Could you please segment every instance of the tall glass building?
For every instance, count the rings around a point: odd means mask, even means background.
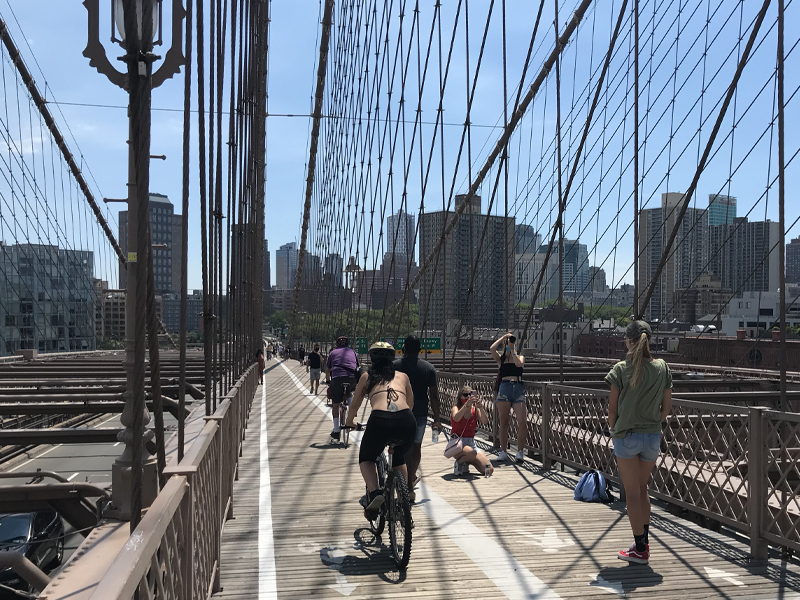
[[[737,215],[736,202],[736,198],[731,196],[716,194],[709,194],[708,224],[710,226],[732,224]]]

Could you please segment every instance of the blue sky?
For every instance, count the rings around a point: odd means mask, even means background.
[[[649,103],[647,148],[643,155],[642,199],[654,207],[666,191],[686,191],[735,65],[740,18],[744,35],[760,3],[725,1],[718,6],[705,0],[672,0],[658,3],[659,13],[650,30],[653,2],[642,2],[642,39],[653,40],[654,70],[643,78],[641,106]],[[0,11],[46,97],[59,101],[59,123],[69,125],[68,139],[92,173],[98,196],[123,197],[127,191],[127,119],[124,107],[128,97],[89,66],[82,53],[86,40],[86,12],[78,0],[0,0]],[[632,106],[629,24],[626,20],[601,103],[567,211],[567,238],[579,237],[589,245],[593,263],[605,265],[610,282],[631,281],[632,245],[630,191],[630,178],[630,120],[620,118]],[[732,111],[722,128],[712,161],[698,188],[695,206],[706,207],[708,194],[728,191],[739,198],[739,215],[751,210],[750,219],[777,218],[777,187],[766,196],[768,171],[774,177],[776,134],[772,140],[773,155],[770,161],[769,122],[772,114],[773,88],[759,92],[774,68],[774,30],[768,31],[776,15],[772,6],[760,38],[765,38],[746,71],[737,98],[737,126],[732,128]],[[269,64],[269,111],[273,114],[308,115],[315,81],[320,8],[319,0],[273,0]],[[554,218],[555,81],[552,73],[511,142],[510,203],[518,218],[548,235]],[[283,243],[299,239],[310,126],[309,118],[276,116],[268,119],[266,233],[272,254]],[[598,3],[588,14],[562,61],[562,132],[566,158],[576,146],[586,114],[588,90],[592,90],[620,1]],[[167,155],[167,160],[152,162],[151,190],[168,195],[175,205],[180,206],[183,80],[179,75],[153,92],[153,104],[154,110],[152,153]],[[502,63],[499,12],[494,12],[471,119],[476,125],[495,125],[502,120]],[[521,72],[538,4],[529,0],[507,0],[509,99]],[[462,124],[465,114],[464,90],[467,84],[462,23],[454,52],[451,78],[445,98],[445,122]],[[198,188],[193,182],[190,215],[189,287],[200,287]],[[455,193],[464,191],[468,182],[463,161],[454,177],[460,126],[446,126],[446,190],[455,179]],[[526,89],[553,46],[552,5],[547,1],[534,57],[525,84]],[[479,169],[499,133],[497,127],[472,127],[473,172]],[[471,2],[470,45],[473,72],[489,2]],[[439,76],[433,73],[423,100],[423,120],[434,120]],[[796,162],[788,170],[787,221],[792,222],[800,213],[792,194],[799,176]],[[798,40],[798,3],[787,3],[787,53]],[[787,101],[798,86],[800,71],[796,50],[787,60]],[[450,39],[456,0],[443,3],[444,37]],[[441,204],[442,187],[433,177],[427,190],[427,206]],[[434,1],[420,2],[421,29],[427,37]],[[787,127],[787,160],[800,146],[797,128]],[[409,212],[417,213],[421,196],[419,184],[409,190]],[[787,106],[787,123],[797,123],[797,98]],[[712,12],[708,39],[700,27],[708,10]],[[678,46],[672,43],[678,29],[678,3],[683,21]],[[706,71],[696,65],[708,43]],[[565,2],[561,22],[578,2]],[[433,126],[422,127],[425,139],[431,139]],[[107,21],[101,18],[101,33],[107,38]],[[481,189],[485,209],[490,189]],[[312,251],[323,243],[312,236]],[[192,175],[197,175],[196,155],[192,160]],[[704,103],[697,102],[705,81]],[[679,77],[672,79],[677,56]],[[664,153],[671,135],[673,149]],[[419,181],[419,174],[410,174],[409,181]],[[191,144],[196,154],[196,129]],[[379,255],[380,247],[366,250]]]

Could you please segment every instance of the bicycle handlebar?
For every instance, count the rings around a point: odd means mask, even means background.
[[[356,422],[355,427],[350,427],[346,425],[345,424],[344,428],[349,429],[354,429],[358,431],[362,431],[366,429],[368,423]]]

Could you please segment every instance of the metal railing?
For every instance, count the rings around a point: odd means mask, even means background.
[[[767,542],[800,552],[800,415],[763,408],[673,398],[671,415],[662,433],[661,450],[649,487],[652,496],[713,519],[749,535],[753,557],[766,558]],[[537,456],[547,470],[556,462],[582,470],[595,469],[621,486],[608,425],[608,391],[563,385],[525,382],[529,456]],[[495,397],[494,379],[463,374],[439,373],[439,390],[445,421],[461,387],[469,384],[487,401]],[[492,401],[487,424],[478,426],[491,443],[497,444],[499,420]],[[516,442],[518,434],[516,418],[509,420],[509,440]]]
[[[187,447],[182,461],[165,469],[168,480],[138,526],[97,585],[90,598],[94,600],[131,600],[136,597],[142,600],[204,600],[220,588],[221,538],[225,522],[233,516],[233,483],[237,476],[238,459],[241,454],[246,422],[258,383],[258,366],[252,365],[222,399],[215,413],[207,417],[201,434]]]

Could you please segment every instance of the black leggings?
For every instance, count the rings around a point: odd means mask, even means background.
[[[401,441],[402,443],[395,446],[393,456],[393,467],[398,467],[405,464],[405,456],[413,444],[416,433],[416,421],[410,409],[405,409],[394,413],[386,411],[373,411],[367,423],[367,428],[362,438],[359,456],[359,463],[368,462],[375,462],[382,451],[390,442]]]

